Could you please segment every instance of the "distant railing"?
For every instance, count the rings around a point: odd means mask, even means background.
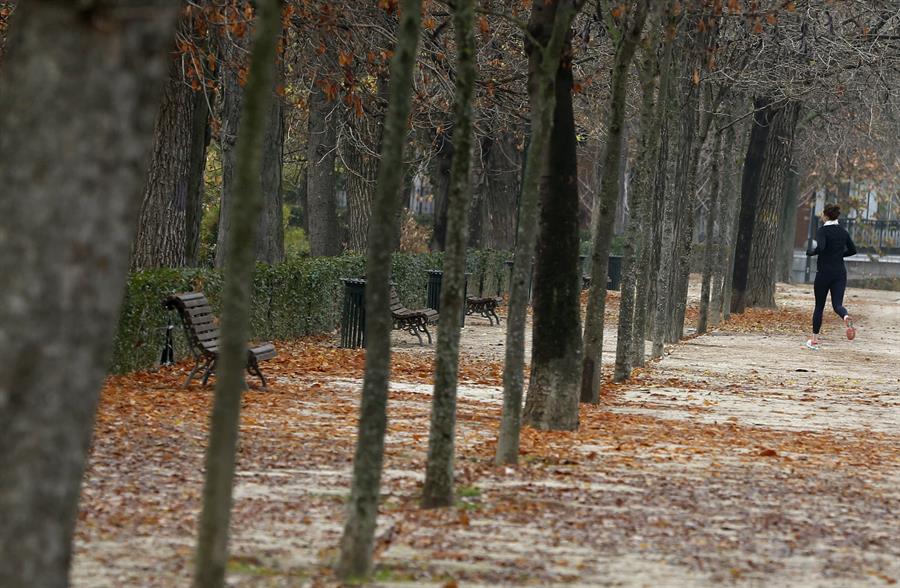
[[[858,250],[862,251],[889,254],[900,254],[900,220],[887,221],[881,220],[863,220],[850,218],[852,219],[841,219],[840,224],[848,231]]]

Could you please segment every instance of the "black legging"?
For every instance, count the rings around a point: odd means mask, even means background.
[[[813,315],[813,333],[817,335],[820,331],[827,296],[830,290],[832,306],[834,310],[842,319],[848,315],[848,311],[842,306],[847,280],[846,272],[835,273],[829,272],[817,272],[814,283],[815,303],[815,309]]]

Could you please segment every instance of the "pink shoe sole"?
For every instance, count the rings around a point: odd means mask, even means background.
[[[852,320],[847,321],[846,335],[848,340],[854,340],[856,335],[856,329],[853,327]]]

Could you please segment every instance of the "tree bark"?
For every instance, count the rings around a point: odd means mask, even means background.
[[[645,337],[651,339],[651,357],[659,357],[662,352],[662,341],[660,332],[657,328],[657,318],[660,304],[664,304],[660,290],[660,285],[665,283],[661,270],[664,260],[663,243],[667,224],[669,220],[665,215],[665,208],[671,196],[668,189],[670,139],[669,134],[668,116],[671,111],[667,100],[658,99],[657,108],[661,117],[660,142],[654,190],[654,201],[651,232],[652,238],[652,247],[650,247],[650,273],[644,278],[648,284],[647,307],[645,317]],[[671,65],[663,68],[661,73],[660,92],[669,93],[670,85],[662,81],[671,69]],[[667,49],[667,55],[672,52]]]
[[[241,37],[221,37],[221,44],[219,50],[223,63],[221,67],[221,84],[222,106],[219,140],[222,164],[222,184],[219,211],[219,220],[214,265],[220,269],[224,267],[226,246],[228,241],[233,217],[234,171],[236,164],[236,142],[242,107],[243,95],[244,91],[239,82],[239,74],[238,69],[250,47],[250,33],[246,33]],[[242,6],[248,0],[239,0]]]
[[[255,260],[269,264],[276,264],[285,260],[284,241],[284,198],[282,193],[283,153],[285,132],[284,121],[284,106],[283,101],[277,90],[284,80],[283,69],[284,65],[279,55],[275,71],[275,82],[272,86],[273,94],[267,115],[260,177],[261,191],[263,200],[262,209],[259,215],[256,243]]]
[[[792,282],[792,271],[794,252],[794,242],[796,221],[800,190],[800,174],[797,168],[797,161],[792,161],[788,168],[785,180],[785,194],[783,210],[780,219],[778,233],[778,244],[776,266],[776,280],[787,283]]]
[[[460,330],[459,318],[464,310],[468,207],[473,119],[472,107],[476,74],[475,67],[474,0],[457,0],[453,19],[456,36],[457,58],[455,101],[455,131],[456,149],[452,164],[447,212],[446,253],[444,259],[437,347],[435,353],[435,376],[428,455],[422,503],[425,508],[452,506],[454,499],[454,442]]]
[[[403,167],[403,148],[406,141],[406,128],[411,106],[411,98],[421,19],[421,0],[401,0],[399,29],[390,74],[388,110],[386,114],[377,183],[367,247],[366,328],[368,339],[357,442],[347,519],[342,537],[338,574],[344,580],[367,576],[371,571],[375,528],[384,452],[384,441],[387,419],[386,409],[390,366],[390,342],[391,320],[389,299],[392,227],[401,203],[402,174],[396,172]]]
[[[340,236],[337,216],[335,163],[337,135],[337,102],[329,100],[321,87],[315,85],[309,94],[309,107],[307,156],[308,162],[307,189],[307,213],[310,247],[310,254],[314,256],[334,256],[340,254]],[[363,242],[359,249],[365,248]]]
[[[539,233],[537,242],[532,305],[533,311],[533,330],[530,378],[523,416],[525,423],[539,429],[560,430],[575,430],[578,424],[578,368],[581,358],[580,279],[578,215],[579,211],[577,145],[572,93],[573,83],[571,33],[564,46],[556,76],[554,117],[549,146],[540,187]]]
[[[491,228],[483,233],[482,246],[489,249],[504,250],[511,250],[515,247],[517,203],[520,185],[520,176],[523,160],[523,154],[517,147],[515,136],[510,131],[498,131],[497,137],[487,137],[481,142],[484,161],[484,181],[482,187],[483,215],[483,225]]]
[[[719,168],[721,145],[721,133],[716,129],[710,160],[711,164],[710,176],[709,207],[706,225],[706,242],[704,250],[704,267],[702,281],[697,334],[706,334],[710,320],[710,302],[717,255],[720,248],[720,241],[721,223],[718,230],[716,221],[719,216],[720,199],[719,188],[720,177]]]
[[[246,386],[243,374],[247,361],[247,342],[250,324],[250,302],[259,217],[264,205],[260,175],[263,169],[264,145],[272,109],[272,90],[275,73],[276,46],[281,23],[280,0],[266,0],[257,2],[256,30],[248,80],[244,94],[235,154],[233,217],[225,248],[225,277],[221,331],[214,404],[211,417],[202,510],[200,517],[194,583],[195,588],[221,588],[224,584],[228,557],[227,548],[242,391]]]
[[[387,100],[388,83],[383,77],[377,80],[377,92],[379,99],[375,101],[371,111],[367,111],[364,116],[355,118],[347,127],[349,133],[341,137],[341,156],[347,172],[348,224],[348,241],[347,248],[351,251],[362,251],[366,249],[373,202],[379,167],[378,153],[380,148],[384,118],[384,111],[380,108],[381,98]]]
[[[188,182],[188,204],[186,212],[185,265],[195,267],[200,263],[199,256],[201,240],[201,228],[203,213],[203,201],[205,190],[205,174],[208,149],[211,138],[210,113],[212,95],[205,92],[193,92],[194,106],[194,115],[192,119],[192,140],[190,174]]]
[[[169,77],[165,87],[154,130],[154,144],[144,187],[144,191],[131,258],[132,270],[160,267],[180,267],[196,263],[196,252],[199,245],[199,217],[197,213],[201,206],[201,177],[197,173],[197,168],[205,162],[208,111],[203,91],[195,92],[185,80],[182,71],[182,55],[177,55],[170,63]]]
[[[663,138],[657,180],[658,206],[657,216],[658,224],[658,245],[655,265],[655,292],[653,304],[650,309],[652,316],[652,346],[651,357],[658,358],[662,356],[666,336],[671,313],[669,306],[673,295],[669,287],[671,273],[675,258],[675,220],[674,216],[677,194],[670,187],[669,176],[673,175],[669,169],[674,165],[669,158],[671,143],[669,118],[675,108],[667,101],[659,104],[664,119]],[[675,63],[670,63],[669,67],[675,67]]]
[[[736,132],[733,125],[726,130],[725,143],[728,147],[725,154],[723,173],[723,183],[726,193],[730,195],[726,225],[726,234],[721,260],[721,278],[722,289],[720,305],[722,319],[727,320],[730,315],[730,301],[732,297],[732,289],[737,237],[739,226],[739,215],[741,203],[740,193],[734,186],[738,160],[731,146],[735,145]]]
[[[511,281],[507,325],[502,416],[496,458],[498,463],[515,464],[518,460],[519,439],[522,404],[525,330],[529,292],[528,286],[536,240],[538,204],[541,179],[553,126],[553,117],[555,109],[555,81],[561,57],[571,24],[581,4],[578,0],[561,0],[552,4],[546,4],[541,0],[534,0],[529,23],[530,38],[547,40],[543,46],[532,46],[530,41],[525,44],[529,58],[529,94],[531,98],[531,140],[524,165],[516,245]]]
[[[10,22],[8,51],[0,76],[0,182],[5,196],[0,199],[0,275],[4,276],[0,309],[0,441],[0,586],[62,588],[67,585],[80,487],[91,438],[99,392],[110,358],[154,128],[167,69],[165,51],[173,37],[177,3],[135,0],[128,2],[20,2]]]
[[[606,145],[606,152],[602,172],[600,199],[600,216],[592,237],[592,256],[591,261],[593,281],[589,291],[584,334],[584,355],[582,365],[580,398],[582,402],[598,403],[601,381],[601,369],[608,260],[619,187],[618,177],[622,147],[622,136],[626,104],[626,90],[630,65],[645,22],[648,10],[648,2],[643,0],[636,5],[632,22],[623,36],[617,49],[612,76],[612,88]]]
[[[678,169],[675,175],[675,188],[678,199],[675,215],[676,220],[675,246],[677,263],[673,265],[669,288],[672,293],[672,300],[670,304],[669,325],[667,340],[671,343],[679,342],[684,334],[691,255],[696,220],[695,215],[697,192],[697,177],[700,154],[708,133],[712,118],[709,113],[699,122],[701,106],[700,93],[701,88],[690,81],[686,81],[682,93],[685,97],[685,103],[681,108],[682,115]],[[697,56],[689,45],[686,49],[688,53],[686,72],[694,70],[691,63],[697,66]]]
[[[435,136],[436,152],[433,157],[431,178],[434,200],[434,216],[433,231],[431,243],[431,250],[444,251],[446,247],[449,197],[451,188],[451,170],[454,157],[454,150],[452,132],[448,130]]]
[[[754,123],[751,128],[749,142],[744,162],[741,190],[741,202],[736,239],[730,308],[731,312],[742,313],[747,305],[747,294],[752,244],[760,186],[765,159],[765,152],[773,114],[771,107],[772,100],[767,97],[754,98]]]
[[[647,283],[641,284],[640,274],[649,275],[650,258],[648,254],[649,244],[645,234],[651,225],[653,189],[658,155],[661,122],[657,105],[657,87],[659,64],[656,54],[658,49],[656,31],[658,24],[658,7],[650,26],[653,33],[644,55],[640,70],[640,80],[642,94],[638,156],[635,167],[631,193],[632,206],[626,229],[622,267],[623,275],[618,323],[614,380],[620,382],[627,379],[638,362],[643,363],[644,347],[644,317],[646,305]],[[666,100],[666,93],[661,90],[659,99]]]
[[[794,133],[798,120],[799,102],[790,102],[775,111],[770,125],[771,129],[768,135],[762,170],[758,201],[755,210],[755,216],[750,253],[746,299],[746,306],[775,308],[775,278],[777,245],[785,199],[785,186],[792,155]]]

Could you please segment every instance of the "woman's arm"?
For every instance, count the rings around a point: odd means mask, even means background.
[[[857,249],[848,232],[847,236],[847,240],[843,257],[849,257],[857,254]]]
[[[815,247],[807,251],[806,254],[808,256],[815,256],[824,251],[826,242],[826,238],[825,234],[824,227],[821,227],[817,230],[815,242]]]

